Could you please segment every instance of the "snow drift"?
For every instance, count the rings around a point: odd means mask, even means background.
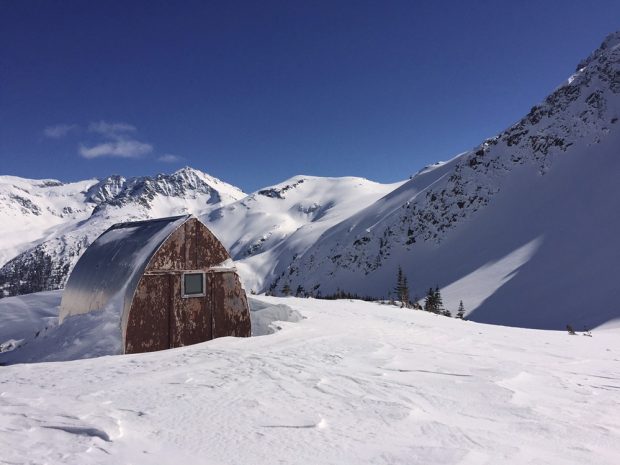
[[[86,359],[121,353],[118,333],[120,329],[119,318],[109,312],[101,311],[66,319],[61,326],[59,322],[59,313],[62,296],[62,291],[50,291],[19,296],[11,297],[0,300],[0,365]],[[284,303],[272,303],[248,297],[252,327],[252,336],[260,336],[272,334],[282,328],[284,322],[299,322],[303,318],[301,314]]]
[[[511,464],[557,464],[588,463],[615,465],[620,452],[620,419],[617,413],[620,378],[617,368],[620,341],[617,330],[594,331],[593,337],[570,336],[566,333],[486,325],[366,302],[260,297],[264,305],[285,305],[307,317],[295,324],[281,324],[282,330],[266,337],[222,338],[192,346],[158,352],[65,362],[0,367],[0,461],[15,464],[39,463],[73,465],[134,463],[147,464],[269,464],[273,463],[384,465],[415,463],[431,465],[494,463]]]

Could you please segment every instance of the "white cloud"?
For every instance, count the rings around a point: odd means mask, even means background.
[[[89,133],[94,133],[98,135],[99,142],[94,142],[90,144],[80,143],[78,150],[80,155],[87,159],[91,159],[103,157],[138,158],[143,156],[153,151],[153,145],[136,140],[132,135],[138,129],[131,124],[120,122],[108,122],[102,120],[98,122],[91,122],[87,129]]]
[[[111,123],[104,121],[100,121],[98,122],[91,122],[88,127],[88,131],[100,134],[104,136],[116,139],[122,138],[128,132],[136,132],[136,127],[130,124],[124,123],[123,122]]]
[[[80,144],[79,148],[79,152],[81,156],[88,159],[103,157],[138,158],[151,152],[154,149],[152,145],[135,140],[129,139],[122,140],[110,141],[98,144],[90,147]]]
[[[177,162],[182,160],[183,158],[179,156],[171,154],[165,154],[159,157],[158,156],[158,161],[168,163],[172,163]]]
[[[67,135],[71,131],[77,129],[77,125],[73,124],[57,124],[59,125],[50,126],[46,127],[43,132],[45,136],[51,138],[55,139],[59,139]]]

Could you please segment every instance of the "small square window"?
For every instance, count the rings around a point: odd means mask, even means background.
[[[182,291],[183,297],[197,297],[205,295],[205,273],[183,273],[183,287]]]

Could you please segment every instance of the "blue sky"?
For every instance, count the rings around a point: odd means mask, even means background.
[[[374,1],[277,2],[41,1],[0,1],[0,173],[69,181],[112,174],[143,175],[172,171],[188,164],[249,191],[301,174],[328,176],[358,175],[386,183],[403,179],[429,163],[451,157],[474,146],[517,120],[573,72],[577,63],[599,45],[606,34],[620,28],[620,2],[512,1]]]

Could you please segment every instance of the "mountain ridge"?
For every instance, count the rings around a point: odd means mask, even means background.
[[[0,177],[0,200],[5,200],[0,212],[13,220],[5,229],[17,231],[3,256],[10,258],[0,267],[0,291],[6,296],[60,288],[64,285],[70,271],[85,248],[108,227],[117,222],[143,219],[189,213],[199,215],[245,196],[240,189],[192,168],[186,167],[172,173],[130,178],[114,175],[102,179],[65,184],[55,180],[40,181],[13,177]],[[19,233],[29,229],[32,233],[21,239]],[[44,222],[48,217],[54,220],[51,225]],[[41,216],[44,224],[38,225]],[[63,195],[54,192],[60,189]]]
[[[556,190],[571,196],[571,183],[587,182],[592,159],[609,168],[618,166],[614,148],[617,144],[620,83],[620,34],[609,35],[600,48],[583,61],[578,71],[520,120],[496,136],[485,140],[482,144],[431,170],[423,170],[393,193],[328,231],[301,257],[280,272],[279,278],[272,284],[273,290],[284,287],[320,290],[325,294],[341,290],[387,296],[397,268],[401,264],[413,278],[414,292],[421,296],[428,287],[453,285],[459,282],[458,276],[436,269],[435,259],[450,269],[461,269],[463,265],[442,257],[450,249],[455,256],[464,255],[469,263],[484,267],[478,258],[485,255],[473,240],[462,239],[462,251],[441,244],[449,240],[454,242],[467,235],[468,223],[481,223],[480,217],[503,197],[505,190],[532,203],[531,212],[539,199],[531,198],[528,188],[538,189],[542,195],[553,196],[543,185],[557,182]],[[599,172],[591,176],[591,184],[609,187],[611,195],[602,200],[584,193],[583,209],[574,211],[575,216],[592,216],[590,211],[608,199],[611,225],[601,217],[593,229],[620,231],[620,222],[613,214],[614,185]],[[551,311],[548,321],[535,315],[520,320],[504,315],[495,321],[509,324],[561,328],[561,315]],[[500,288],[510,287],[510,280],[499,282],[485,297],[449,292],[447,303],[453,308],[461,298],[477,309]],[[521,243],[496,247],[498,256],[488,255],[488,262],[499,261],[535,240],[536,236],[522,239]],[[503,224],[513,224],[508,213],[496,212],[495,221],[484,226],[501,231]],[[575,167],[571,177],[559,181],[560,172],[578,157],[583,167]],[[574,307],[569,313],[581,315],[576,320],[581,324],[598,324],[599,318],[590,318]],[[479,227],[478,234],[489,242],[481,248],[505,239],[492,237]],[[617,293],[610,291],[600,304],[612,308]],[[472,318],[493,319],[489,309],[474,311]],[[608,247],[615,256],[618,247],[607,238],[596,247]],[[528,260],[516,261],[509,274],[516,273]],[[562,205],[559,201],[541,216],[551,216]],[[515,232],[505,231],[505,235],[518,237],[522,225],[514,224]],[[535,302],[513,296],[524,305],[536,306]],[[548,228],[559,237],[558,226],[549,224]],[[620,309],[602,314],[620,316]],[[516,177],[521,180],[523,188],[513,185]],[[576,229],[564,218],[566,230]],[[574,306],[558,298],[558,305]],[[461,271],[475,274],[476,268]]]
[[[91,214],[72,197],[77,206],[65,228],[50,229],[44,239],[0,268],[0,287],[6,295],[60,287],[81,252],[109,222],[191,212],[202,218],[231,251],[249,290],[281,294],[285,287],[313,295],[328,295],[339,290],[386,298],[393,287],[398,265],[411,277],[412,292],[421,297],[428,287],[441,286],[448,307],[463,299],[473,319],[502,324],[558,329],[569,323],[592,326],[620,316],[620,309],[614,304],[620,297],[612,282],[613,260],[620,259],[613,237],[620,234],[617,200],[620,194],[614,187],[613,172],[620,172],[616,147],[620,145],[620,32],[615,32],[577,66],[577,71],[519,120],[503,131],[446,162],[428,165],[408,180],[388,185],[353,177],[331,178],[299,175],[247,195],[236,188],[188,166],[170,175],[130,178],[111,176],[87,186],[83,201],[92,208]],[[588,310],[583,296],[595,293],[596,281],[606,289],[604,295],[594,298],[598,310]],[[21,204],[13,202],[15,211],[46,211],[26,196]],[[44,180],[41,188],[60,189],[55,180]],[[583,218],[592,230],[588,233],[574,218]],[[55,278],[32,285],[33,278],[46,276]],[[555,270],[554,263],[564,263],[564,269]],[[37,276],[25,273],[34,268]],[[15,284],[26,281],[25,289]]]

